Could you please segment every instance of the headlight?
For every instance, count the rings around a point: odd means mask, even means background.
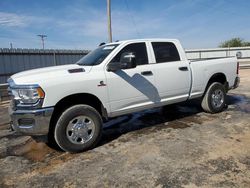
[[[37,88],[18,88],[12,89],[12,93],[14,97],[14,99],[19,101],[22,104],[34,104],[38,102],[38,100],[44,98],[45,94],[43,90],[39,87]]]

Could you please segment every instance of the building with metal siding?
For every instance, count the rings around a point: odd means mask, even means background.
[[[74,63],[78,61],[82,57],[90,51],[84,50],[50,50],[28,49],[12,49],[4,48],[0,50],[0,84],[3,84],[7,82],[8,77],[15,73],[26,70],[37,68],[52,66],[68,64]],[[241,57],[240,62],[250,62],[250,47],[238,47],[236,48],[225,48],[203,49],[196,49],[186,50],[187,57],[191,60],[207,58],[216,58],[223,57],[236,56],[236,53],[241,52]]]
[[[90,51],[84,50],[50,50],[28,49],[13,49],[4,48],[0,49],[0,84],[5,84],[8,78],[8,77],[15,73],[26,70],[37,68],[52,66],[67,64],[71,64],[76,62],[82,57],[88,53]]]

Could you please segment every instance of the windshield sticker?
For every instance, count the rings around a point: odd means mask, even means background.
[[[107,46],[102,49],[104,50],[111,50],[115,48],[115,46]]]

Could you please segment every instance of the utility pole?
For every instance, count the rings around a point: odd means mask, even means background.
[[[112,42],[112,35],[111,20],[111,0],[107,0],[107,10],[108,24],[108,30],[109,42]]]
[[[47,35],[40,34],[36,36],[42,37],[41,38],[42,44],[43,51],[44,49],[44,38],[48,37],[47,36]]]

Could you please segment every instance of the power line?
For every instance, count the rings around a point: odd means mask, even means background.
[[[48,37],[46,36],[48,35],[38,34],[40,35],[36,35],[39,36],[41,39],[42,43],[42,47],[44,50],[44,38]]]
[[[21,40],[26,40],[33,41],[37,41],[37,38],[35,38],[31,36],[20,36],[4,35],[0,35],[0,38],[7,39],[9,39],[14,40],[12,39]],[[50,39],[49,42],[62,42],[62,41],[61,39],[57,39],[53,38],[54,39]],[[63,41],[70,42],[79,42],[79,39],[71,40],[73,39],[69,40],[67,39]]]
[[[127,10],[128,15],[131,19],[135,29],[137,35],[140,39],[140,34],[137,28],[137,26],[135,22],[135,20],[132,14],[131,13],[127,0],[124,0]]]

